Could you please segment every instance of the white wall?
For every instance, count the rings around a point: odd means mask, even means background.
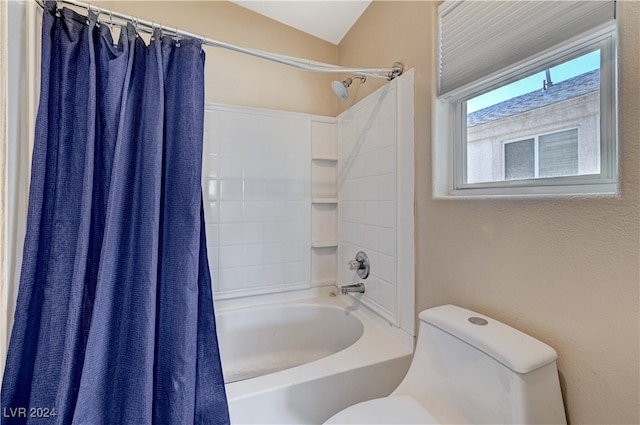
[[[7,138],[2,151],[4,165],[3,176],[4,229],[2,233],[4,250],[0,253],[4,264],[0,289],[0,338],[8,344],[15,309],[22,258],[23,241],[26,228],[26,220],[32,147],[39,90],[39,80],[41,16],[39,7],[33,1],[6,1],[7,13],[6,38],[1,41],[7,43],[6,80],[0,83],[6,84]],[[5,350],[0,342],[0,368],[4,369],[4,360]]]

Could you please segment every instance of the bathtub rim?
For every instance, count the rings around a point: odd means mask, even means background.
[[[362,322],[364,330],[359,339],[349,346],[329,356],[302,365],[265,375],[245,380],[233,382],[225,385],[228,401],[231,402],[264,393],[297,385],[309,381],[311,377],[320,377],[336,375],[356,369],[368,367],[383,362],[413,355],[413,336],[409,345],[384,327],[391,327],[387,322],[383,326],[371,316],[376,316],[374,312],[366,312],[366,307],[350,296],[335,295],[330,292],[324,294],[303,298],[295,298],[273,302],[260,302],[256,300],[249,304],[239,303],[234,306],[219,309],[218,313],[233,310],[241,310],[253,308],[283,305],[324,305],[346,310]]]
[[[276,293],[264,294],[260,295],[217,300],[214,296],[215,309],[216,315],[223,312],[230,310],[249,308],[256,308],[265,305],[277,304],[295,302],[300,302],[317,298],[328,297],[339,299],[366,315],[368,319],[372,321],[413,352],[415,343],[416,336],[409,333],[404,329],[389,322],[375,311],[360,301],[361,294],[340,295],[340,289],[335,285],[334,285]],[[417,316],[412,318],[417,324]]]
[[[247,315],[251,315],[249,326],[249,335],[253,331],[262,332],[267,331],[271,332],[272,326],[289,325],[294,322],[286,320],[290,317],[307,319],[304,314],[312,310],[319,315],[309,322],[305,322],[313,328],[296,328],[293,335],[280,334],[279,338],[294,338],[302,332],[314,335],[314,340],[323,346],[331,348],[332,352],[305,363],[299,364],[265,374],[275,373],[305,364],[314,362],[333,355],[348,348],[361,338],[365,330],[365,325],[360,318],[350,310],[341,306],[325,303],[313,303],[308,300],[301,300],[299,302],[263,304],[257,306],[231,309],[227,309],[218,313],[216,324],[219,342],[226,339],[220,337],[222,328],[226,328],[231,338],[236,330],[239,322],[242,329],[247,323]],[[230,370],[234,370],[232,358],[247,358],[247,350],[235,348],[225,354],[228,358],[222,355],[224,350],[220,349],[221,359],[224,371],[225,359],[232,360],[228,363]],[[261,341],[267,344],[267,352],[277,352],[281,355],[288,351],[278,344],[274,345],[272,341]],[[253,342],[248,347],[248,354],[258,354],[262,349]],[[336,343],[332,330],[337,327],[346,334],[337,336],[340,343]],[[264,375],[258,375],[250,378],[232,380],[224,384],[229,384],[249,379],[254,379]],[[309,347],[304,345],[296,347],[302,350]],[[252,322],[254,315],[258,316],[257,322]],[[221,322],[227,322],[226,326],[221,326]],[[286,314],[278,314],[284,310]],[[234,315],[246,316],[241,318]],[[231,342],[231,348],[235,343]]]

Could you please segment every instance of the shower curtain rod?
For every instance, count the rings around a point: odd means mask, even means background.
[[[205,45],[229,50],[278,63],[306,71],[326,73],[352,73],[374,78],[390,80],[399,75],[398,68],[348,68],[330,64],[248,48],[238,46],[166,26],[107,9],[98,8],[76,0],[56,0],[57,8],[61,4],[66,4],[86,9],[98,14],[98,22],[113,25],[113,18],[133,23],[137,31],[151,34],[155,29],[159,29],[176,37],[187,37],[202,40],[202,44]],[[34,0],[40,7],[45,8],[45,0]],[[100,20],[100,15],[104,15],[108,17]]]

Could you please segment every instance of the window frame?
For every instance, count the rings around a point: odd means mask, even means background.
[[[617,35],[615,25],[608,25],[587,35],[555,47],[486,79],[465,86],[448,95],[445,100],[449,110],[451,170],[448,195],[454,197],[480,196],[573,195],[619,195],[618,172],[617,110]],[[600,173],[584,175],[474,183],[467,183],[466,108],[466,101],[510,83],[599,49],[600,55]]]

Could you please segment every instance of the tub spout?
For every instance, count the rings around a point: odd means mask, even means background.
[[[364,283],[361,282],[361,283],[350,285],[341,286],[341,291],[343,295],[347,295],[349,293],[364,293],[365,291],[365,287]]]

